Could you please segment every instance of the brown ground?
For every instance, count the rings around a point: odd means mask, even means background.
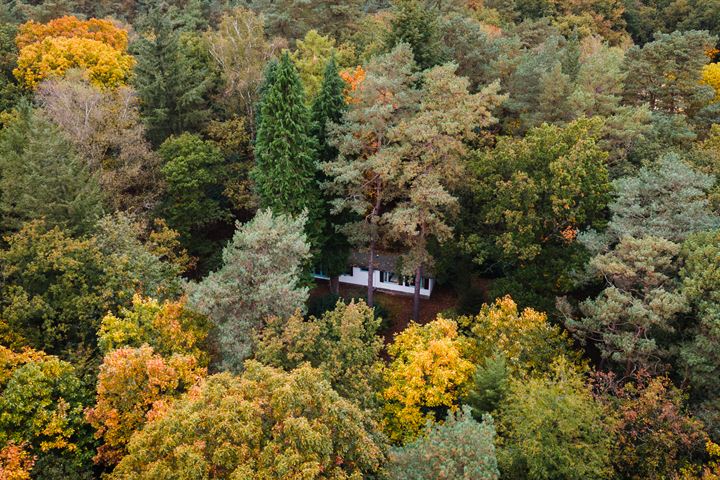
[[[390,326],[383,332],[386,342],[390,342],[395,334],[403,330],[411,320],[413,297],[404,295],[380,292],[375,292],[375,301],[389,312]],[[430,299],[421,299],[420,323],[424,324],[436,318],[437,314],[456,306],[457,296],[451,288],[444,286],[435,286]],[[352,285],[340,284],[340,294],[344,297],[366,297],[366,288]],[[310,292],[311,297],[319,297],[329,294],[329,285],[327,281],[318,280],[315,288]]]

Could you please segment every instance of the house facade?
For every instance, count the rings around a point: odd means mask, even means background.
[[[374,260],[373,283],[375,291],[413,295],[415,287],[415,277],[397,274],[398,255],[386,253],[377,253]],[[339,276],[339,283],[367,287],[369,271],[367,267],[368,263],[368,253],[353,252],[350,257],[347,271]],[[421,298],[430,298],[436,279],[424,276],[421,280],[420,291]],[[316,269],[313,276],[317,279],[329,280],[329,277],[323,271]]]

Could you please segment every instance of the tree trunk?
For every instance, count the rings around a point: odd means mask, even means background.
[[[339,276],[335,275],[335,276],[330,277],[329,283],[330,293],[334,295],[339,295]]]
[[[414,293],[413,304],[413,320],[418,322],[420,318],[420,293],[421,283],[423,272],[422,265],[417,267],[415,275]]]
[[[369,258],[368,267],[367,300],[368,306],[373,307],[374,305],[374,264],[375,244],[374,240],[370,243],[369,254]]]

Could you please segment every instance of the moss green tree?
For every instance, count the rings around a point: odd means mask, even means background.
[[[289,373],[251,361],[246,364],[244,374],[238,378],[226,373],[210,376],[197,392],[173,404],[163,417],[151,423],[131,439],[129,451],[111,475],[113,479],[187,478],[210,479],[235,478],[269,478],[342,479],[371,477],[378,472],[384,459],[383,445],[373,423],[364,412],[337,394],[323,377],[322,373],[305,365]]]
[[[298,311],[287,320],[277,317],[269,319],[265,328],[259,333],[255,358],[265,364],[290,370],[306,362],[323,371],[333,387],[338,393],[364,407],[377,407],[375,396],[381,385],[382,364],[379,357],[384,341],[376,334],[381,320],[375,317],[374,311],[362,301],[347,304],[339,301],[334,309],[326,312],[318,318],[311,316],[304,320]]]

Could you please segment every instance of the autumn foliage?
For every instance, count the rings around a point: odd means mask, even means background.
[[[74,16],[65,16],[50,21],[44,24],[30,20],[19,27],[15,41],[19,50],[31,44],[41,42],[47,37],[84,38],[99,41],[117,50],[122,51],[126,50],[128,45],[128,34],[126,30],[118,27],[108,20],[93,18],[86,20],[81,20]]]
[[[198,367],[196,359],[191,356],[175,355],[167,359],[155,353],[152,347],[146,346],[138,348],[124,348],[113,351],[106,356],[100,368],[97,390],[97,405],[86,412],[87,421],[96,429],[95,436],[103,441],[94,460],[99,463],[114,464],[120,461],[125,452],[125,448],[134,431],[140,429],[148,421],[161,416],[173,400],[193,387],[206,373],[206,369]]]
[[[127,31],[117,27],[107,20],[91,19],[83,22],[74,17],[63,17],[43,24],[30,21],[20,26],[16,41],[19,51],[17,67],[12,71],[21,86],[29,90],[34,90],[42,80],[56,76],[62,76],[69,70],[75,68],[86,70],[89,80],[96,86],[106,88],[114,88],[126,83],[135,62],[126,52],[128,42]]]

